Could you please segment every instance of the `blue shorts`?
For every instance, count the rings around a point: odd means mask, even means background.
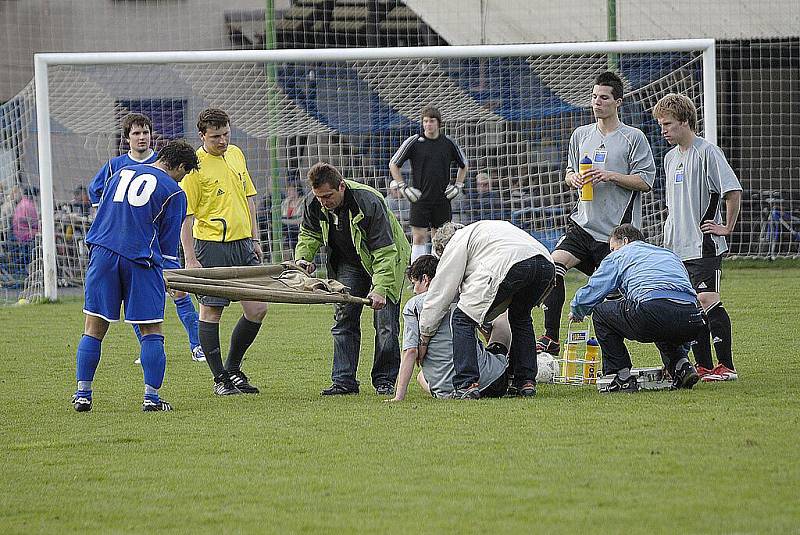
[[[85,283],[85,298],[84,313],[113,322],[120,321],[120,306],[124,302],[125,322],[130,323],[142,324],[163,322],[165,303],[165,287],[161,267],[148,267],[134,262],[106,248],[96,245],[91,248]]]

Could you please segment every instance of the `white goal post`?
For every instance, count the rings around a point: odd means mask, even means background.
[[[535,57],[556,55],[691,52],[702,54],[702,120],[704,135],[709,141],[716,143],[717,126],[715,60],[715,41],[711,39],[685,39],[679,40],[627,41],[542,44],[368,48],[214,51],[87,53],[41,53],[35,55],[35,96],[41,202],[42,230],[43,294],[47,300],[57,299],[57,276],[51,134],[50,98],[48,86],[48,71],[53,66],[144,65],[251,62],[273,65],[291,62],[329,62],[395,60],[422,58],[442,59],[447,58]]]

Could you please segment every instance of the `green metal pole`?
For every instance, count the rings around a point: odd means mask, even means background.
[[[277,74],[275,62],[268,62],[266,68],[268,95],[268,145],[270,164],[271,206],[272,237],[270,247],[272,254],[271,263],[283,262],[283,238],[281,216],[281,191],[280,168],[278,158],[278,137],[276,133],[278,129],[278,94],[271,88],[277,88]],[[276,49],[275,15],[274,0],[266,0],[265,13],[265,49]]]
[[[616,0],[607,0],[607,41],[617,41],[617,11]],[[608,66],[609,70],[618,70],[619,62],[619,56],[615,53],[610,53],[608,56]]]

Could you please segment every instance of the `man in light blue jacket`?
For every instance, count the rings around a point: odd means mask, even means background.
[[[623,224],[613,229],[609,242],[611,252],[603,261],[584,287],[580,288],[571,302],[570,320],[582,321],[585,316],[592,314],[596,333],[602,351],[604,375],[616,374],[608,388],[609,392],[638,390],[636,379],[630,372],[632,365],[630,355],[624,343],[625,339],[655,343],[673,380],[673,388],[691,388],[700,378],[688,359],[688,343],[704,325],[696,294],[689,280],[688,274],[681,260],[669,250],[646,243],[640,230],[629,224]],[[606,296],[618,289],[625,297],[620,300],[605,301]]]

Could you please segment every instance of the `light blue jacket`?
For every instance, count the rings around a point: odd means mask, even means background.
[[[670,299],[692,303],[696,302],[696,294],[691,285],[687,271],[678,256],[666,249],[640,241],[634,241],[609,254],[601,263],[584,287],[577,291],[571,303],[571,311],[574,317],[582,318],[586,316],[613,291],[619,289],[626,299],[637,303],[660,298]]]

